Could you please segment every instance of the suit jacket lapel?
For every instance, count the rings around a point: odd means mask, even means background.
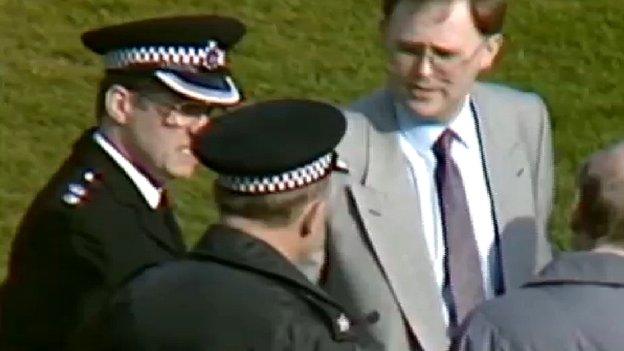
[[[398,128],[391,98],[388,94],[377,111],[370,111],[370,115],[380,119],[373,123],[376,130],[369,130],[369,156],[367,174],[363,184],[351,185],[350,190],[369,239],[411,330],[425,349],[439,349],[446,345],[446,329],[442,313],[442,304],[421,224],[418,194],[411,183],[408,162],[400,149],[396,133]]]
[[[486,90],[484,86],[477,84],[471,95],[473,106],[477,115],[477,122],[479,134],[481,140],[487,178],[493,204],[495,223],[497,229],[505,288],[518,287],[530,277],[534,268],[536,239],[535,234],[535,226],[530,168],[517,136],[516,124],[509,122],[511,118],[510,114],[517,113],[512,106],[502,103]]]

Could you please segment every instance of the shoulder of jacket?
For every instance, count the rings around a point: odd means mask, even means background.
[[[387,109],[389,96],[387,89],[380,89],[341,109],[347,121],[347,128],[344,136],[336,149],[341,162],[340,169],[347,169],[350,174],[354,175],[362,173],[367,161],[368,146],[370,129],[375,127],[379,122],[379,119],[386,118],[388,113]]]
[[[544,99],[538,94],[532,91],[520,89],[499,83],[485,82],[476,82],[475,91],[492,96],[495,99],[501,99],[514,102],[520,105],[525,105],[534,106],[538,105],[541,107],[544,103]]]
[[[76,210],[83,209],[100,197],[101,192],[103,175],[99,170],[86,167],[78,169],[63,181],[59,186],[56,193],[58,203],[64,207],[71,210]]]
[[[370,110],[383,103],[388,97],[388,90],[385,88],[380,88],[367,95],[363,96],[351,103],[348,107],[349,110],[357,112],[366,112]]]

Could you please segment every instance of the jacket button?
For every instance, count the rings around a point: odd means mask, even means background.
[[[336,322],[339,330],[342,333],[348,332],[351,326],[351,324],[349,320],[346,315],[343,313],[337,318]]]
[[[83,179],[88,183],[90,183],[94,181],[96,177],[95,173],[93,171],[89,170],[83,174]]]

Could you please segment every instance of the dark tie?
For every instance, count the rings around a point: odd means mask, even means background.
[[[449,306],[450,323],[452,327],[460,324],[471,310],[478,304],[484,300],[483,279],[476,241],[469,213],[463,182],[458,168],[451,156],[451,144],[456,135],[452,130],[446,129],[435,143],[432,148],[437,160],[435,176],[439,199],[446,250],[445,263],[446,277],[444,291]]]

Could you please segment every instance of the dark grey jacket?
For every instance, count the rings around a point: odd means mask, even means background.
[[[590,351],[624,351],[624,258],[613,254],[579,252],[563,254],[547,266],[538,277],[528,283],[522,288],[502,297],[485,303],[475,311],[460,337],[451,350],[475,351],[486,350],[506,351],[510,350],[519,351],[573,351],[577,350]]]
[[[265,243],[235,229],[224,226],[213,226],[192,252],[190,259],[167,263],[148,269],[124,286],[112,302],[91,325],[85,328],[78,340],[77,350],[111,351],[116,350],[153,351],[166,350],[203,351],[214,350],[241,351],[296,350],[305,351],[356,350],[354,322],[333,299],[312,283],[278,252]]]

